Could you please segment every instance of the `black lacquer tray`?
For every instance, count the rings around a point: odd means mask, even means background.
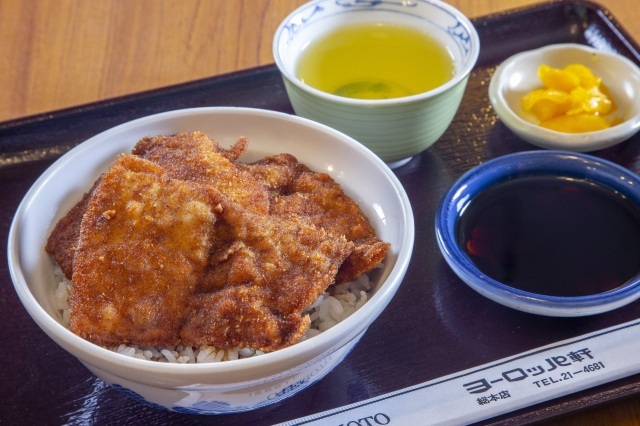
[[[5,348],[0,371],[0,424],[221,424],[230,425],[271,424],[286,421],[378,396],[565,339],[610,327],[640,318],[640,301],[609,313],[583,318],[546,318],[518,312],[489,301],[465,286],[449,269],[438,250],[433,229],[436,206],[448,187],[467,169],[496,156],[535,148],[516,137],[498,120],[489,103],[487,93],[489,79],[498,64],[513,53],[554,43],[574,42],[617,52],[640,64],[640,49],[609,13],[593,2],[559,1],[474,19],[481,41],[481,54],[459,111],[451,127],[436,145],[395,171],[411,199],[416,223],[416,241],[412,263],[394,300],[344,362],[320,382],[280,403],[242,414],[202,417],[168,412],[139,403],[97,379],[74,358],[61,349],[38,328],[21,305],[10,281],[6,260],[0,263],[0,339]],[[6,259],[6,241],[10,224],[18,204],[35,179],[61,154],[97,133],[133,119],[168,110],[206,106],[241,106],[292,112],[276,66],[267,66],[61,111],[0,123],[0,232],[2,239],[0,257]],[[640,390],[639,374],[504,415],[486,422],[523,423],[542,419],[631,394]],[[624,144],[594,153],[640,173],[640,134]]]

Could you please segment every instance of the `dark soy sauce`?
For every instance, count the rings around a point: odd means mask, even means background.
[[[522,178],[506,181],[489,188],[469,203],[458,222],[457,235],[458,243],[482,272],[496,280],[517,288],[534,293],[558,296],[577,296],[594,294],[611,290],[625,283],[640,271],[640,209],[627,198],[601,185],[590,181],[542,175]]]

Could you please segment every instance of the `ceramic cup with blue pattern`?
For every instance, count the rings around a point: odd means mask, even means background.
[[[303,5],[288,16],[277,29],[273,43],[273,52],[276,64],[281,72],[290,101],[296,114],[330,126],[352,137],[369,148],[392,167],[406,163],[408,159],[427,149],[440,138],[452,122],[462,99],[470,73],[478,58],[480,47],[478,35],[471,22],[459,11],[447,4],[438,0],[390,1],[334,0],[315,0]],[[444,45],[451,53],[454,59],[455,72],[453,78],[444,84],[426,92],[398,98],[384,99],[358,99],[344,97],[321,91],[303,83],[296,75],[296,68],[304,47],[331,31],[353,23],[383,23],[395,25],[406,25],[424,32]]]

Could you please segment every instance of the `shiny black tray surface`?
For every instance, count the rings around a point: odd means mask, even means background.
[[[449,186],[466,170],[493,157],[534,148],[516,137],[496,118],[487,98],[488,82],[497,65],[513,53],[554,43],[579,43],[617,52],[640,64],[639,47],[605,10],[593,3],[575,1],[547,3],[473,20],[481,39],[481,54],[459,111],[449,130],[436,145],[395,171],[410,197],[416,221],[416,240],[412,263],[394,300],[344,362],[320,382],[281,403],[243,414],[201,417],[168,412],[139,403],[97,379],[74,358],[61,349],[38,328],[21,305],[11,283],[6,260],[0,263],[0,339],[7,348],[1,368],[0,401],[0,424],[198,424],[248,425],[277,423],[367,399],[585,333],[640,318],[640,302],[609,313],[587,318],[546,318],[518,312],[493,303],[466,287],[449,269],[437,248],[433,228],[436,205]],[[22,197],[41,173],[64,152],[101,131],[139,117],[175,109],[208,106],[244,106],[293,113],[276,68],[272,65],[38,116],[0,123],[0,212],[1,258],[6,259],[6,241],[12,217]],[[640,377],[633,376],[487,421],[526,423],[640,391]],[[611,149],[595,153],[640,173],[640,135]]]

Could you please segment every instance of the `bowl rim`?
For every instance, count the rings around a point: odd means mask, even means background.
[[[7,247],[7,257],[10,275],[16,292],[24,307],[35,322],[57,343],[69,352],[67,346],[74,347],[84,358],[75,353],[71,353],[85,363],[103,362],[138,371],[155,374],[160,373],[194,379],[205,373],[223,372],[227,374],[260,367],[284,365],[287,359],[317,352],[317,347],[334,339],[336,335],[343,335],[339,345],[330,345],[333,352],[364,330],[352,326],[359,323],[370,324],[378,315],[376,310],[382,311],[402,282],[411,257],[415,235],[413,214],[409,199],[400,181],[386,164],[368,149],[350,137],[327,126],[295,115],[263,109],[240,107],[201,107],[168,111],[132,120],[103,131],[87,139],[61,156],[40,175],[21,200],[10,226]],[[395,264],[376,292],[359,310],[330,329],[314,337],[279,350],[259,356],[235,360],[230,362],[190,364],[166,363],[143,360],[120,354],[92,343],[76,335],[49,314],[40,304],[32,292],[21,267],[19,235],[25,213],[42,187],[51,176],[75,156],[106,138],[110,138],[124,131],[151,123],[178,117],[187,117],[194,114],[238,114],[264,117],[275,120],[287,121],[315,129],[356,149],[388,180],[400,202],[401,214],[405,223],[405,233],[402,246],[398,247]]]
[[[285,66],[284,62],[279,52],[279,42],[285,31],[286,26],[293,21],[295,17],[308,8],[331,0],[312,0],[303,4],[290,13],[279,25],[275,31],[272,43],[272,52],[275,63],[281,74],[285,79],[303,92],[308,93],[325,101],[352,106],[375,107],[391,106],[400,104],[404,105],[422,101],[433,98],[445,93],[468,78],[478,60],[480,52],[480,39],[476,29],[470,20],[456,8],[440,0],[421,0],[423,4],[445,10],[459,21],[468,33],[470,37],[470,55],[466,64],[460,71],[455,73],[454,77],[445,83],[428,91],[413,95],[386,99],[362,99],[340,96],[325,92],[303,83],[296,77],[294,71]]]
[[[567,161],[586,170],[593,168],[617,173],[609,182],[626,178],[636,187],[640,186],[640,177],[629,170],[608,160],[586,154],[568,151],[550,150],[534,150],[513,153],[492,159],[477,166],[464,173],[450,188],[442,199],[436,212],[435,226],[437,242],[444,257],[456,274],[470,286],[491,294],[501,299],[510,298],[527,306],[543,308],[548,311],[555,311],[571,309],[581,310],[619,302],[632,296],[640,297],[640,272],[636,273],[628,282],[614,289],[604,292],[581,296],[556,296],[530,292],[515,288],[494,279],[481,272],[455,242],[455,224],[459,215],[454,209],[459,211],[464,208],[456,203],[461,202],[466,206],[473,196],[468,194],[466,199],[461,199],[464,189],[472,182],[487,180],[474,195],[494,185],[521,173],[517,166],[527,162],[543,168],[551,160],[558,161],[548,170],[561,171],[558,163]],[[498,178],[489,181],[488,173],[494,173]],[[540,173],[533,170],[525,170],[527,175]],[[640,192],[634,201],[640,207]],[[570,176],[575,176],[577,172],[566,172]],[[521,310],[532,311],[536,308]]]
[[[595,131],[579,133],[567,133],[544,128],[525,119],[515,112],[511,105],[504,96],[503,84],[507,76],[508,71],[523,59],[534,56],[556,51],[571,50],[593,55],[594,54],[617,61],[636,76],[636,80],[640,82],[640,68],[631,60],[617,53],[597,49],[588,45],[573,43],[558,43],[516,53],[499,64],[489,83],[489,100],[497,114],[504,124],[521,137],[534,145],[548,149],[578,152],[588,152],[606,148],[617,144],[631,137],[640,130],[640,111],[619,124],[605,129]]]

